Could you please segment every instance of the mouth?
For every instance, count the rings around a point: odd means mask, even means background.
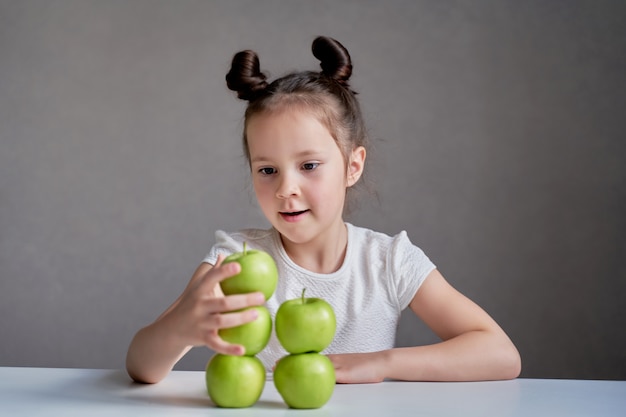
[[[306,210],[297,211],[285,212],[280,212],[281,215],[286,216],[295,216],[300,215],[310,210],[308,210],[308,209]]]
[[[304,215],[310,211],[308,208],[307,210],[295,211],[284,212],[280,212],[281,217],[285,220],[289,222],[293,222],[297,221],[303,217]]]

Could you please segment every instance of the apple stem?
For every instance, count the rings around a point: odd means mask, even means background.
[[[305,304],[305,294],[306,288],[303,288],[301,297],[302,299],[302,304]]]
[[[247,251],[247,243],[245,240],[243,243],[243,254],[245,255]]]

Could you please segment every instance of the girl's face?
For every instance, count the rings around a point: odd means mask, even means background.
[[[316,118],[306,111],[288,109],[280,112],[255,115],[247,122],[247,137],[253,183],[258,202],[265,216],[288,242],[299,244],[310,243],[326,238],[333,239],[343,225],[342,217],[347,187],[355,184],[362,172],[365,153],[363,147],[352,151],[347,167],[338,145],[328,131]]]

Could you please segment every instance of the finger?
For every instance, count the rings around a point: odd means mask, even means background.
[[[258,318],[258,311],[255,309],[244,310],[244,311],[228,313],[218,313],[210,314],[208,320],[208,327],[215,329],[230,328],[239,326],[255,320]]]
[[[344,371],[343,366],[341,359],[341,355],[335,354],[327,354],[326,356],[330,359],[331,363],[332,363],[336,373],[341,373]]]
[[[221,265],[216,262],[216,266],[212,268],[208,271],[204,277],[203,286],[207,286],[211,288],[218,284],[220,282],[228,278],[236,275],[241,272],[241,267],[239,263],[235,262],[230,262],[226,264]],[[222,261],[218,259],[218,263]]]
[[[245,354],[245,347],[241,345],[236,344],[232,344],[225,342],[222,338],[217,337],[212,339],[206,346],[218,353],[228,355],[241,356]]]
[[[226,257],[226,256],[222,254],[218,254],[218,256],[216,262],[214,266],[217,267],[221,265],[223,261]]]
[[[208,334],[205,341],[205,345],[209,348],[213,350],[217,353],[223,353],[221,354],[240,356],[245,354],[245,347],[241,345],[237,344],[231,344],[223,340],[219,335],[217,330],[211,330]]]
[[[259,292],[253,292],[255,293],[237,294],[212,299],[207,301],[207,309],[209,313],[220,313],[231,312],[254,306],[262,305],[265,301],[263,293]]]
[[[338,384],[344,384],[352,382],[350,378],[348,373],[341,370],[335,370],[335,382]]]

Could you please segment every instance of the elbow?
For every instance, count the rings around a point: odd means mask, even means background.
[[[514,359],[511,365],[511,374],[509,379],[514,379],[520,376],[522,368],[522,364],[521,357],[518,351],[515,348],[515,352]]]
[[[135,372],[127,366],[126,370],[128,375],[133,381],[133,382],[141,384],[153,384],[157,383],[161,380],[157,378],[150,378],[150,376],[146,375],[142,375],[139,373]]]
[[[501,374],[499,379],[508,380],[517,378],[520,376],[522,367],[521,357],[517,349],[511,344],[509,348],[504,350],[502,353],[501,361],[499,369]]]
[[[152,383],[152,381],[150,381],[146,378],[142,376],[139,372],[137,372],[127,363],[126,367],[126,371],[128,375],[132,380],[132,381],[136,383],[147,384]]]
[[[519,377],[522,369],[522,362],[520,354],[518,350],[514,344],[507,336],[500,334],[493,342],[489,351],[488,365],[485,370],[484,380],[511,380]]]
[[[159,382],[163,378],[156,375],[152,372],[147,372],[145,367],[139,366],[134,360],[129,349],[126,360],[126,364],[125,368],[128,375],[135,383],[146,384],[154,384]]]

